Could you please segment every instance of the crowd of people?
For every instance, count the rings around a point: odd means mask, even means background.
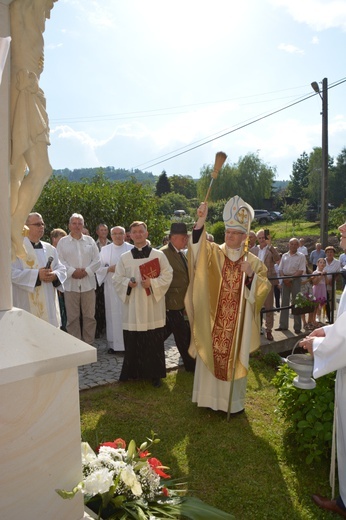
[[[149,234],[145,222],[135,221],[127,230],[119,224],[110,229],[105,222],[96,227],[94,241],[85,225],[83,216],[75,212],[69,219],[69,233],[59,227],[50,232],[51,244],[41,240],[45,232],[43,217],[37,213],[30,213],[26,222],[27,235],[23,242],[27,257],[16,258],[12,265],[13,304],[30,312],[91,345],[95,344],[95,338],[106,335],[109,354],[124,353],[124,361],[120,381],[139,378],[150,379],[158,387],[165,376],[164,342],[172,333],[186,370],[195,373],[193,399],[201,406],[210,406],[209,397],[204,395],[208,371],[218,381],[229,383],[234,370],[236,381],[246,374],[249,352],[260,346],[256,331],[265,334],[268,341],[273,341],[274,312],[280,311],[278,332],[288,330],[290,307],[299,293],[320,303],[307,315],[294,314],[294,332],[300,335],[302,326],[308,331],[332,321],[334,274],[341,272],[344,286],[346,278],[346,253],[336,259],[333,245],[323,249],[319,242],[309,254],[303,239],[292,237],[288,243],[288,251],[281,254],[274,245],[268,229],[251,230],[252,208],[236,196],[226,205],[224,210],[225,244],[219,245],[204,227],[208,212],[207,203],[198,209],[195,225],[190,237],[185,222],[173,222],[160,247],[153,248],[148,239]],[[245,283],[246,302],[242,319],[247,322],[239,339],[235,340],[244,266],[254,278]],[[225,410],[227,390],[215,398],[218,393],[211,384],[212,408]],[[243,410],[243,399],[236,405],[238,380],[235,385],[232,412]],[[158,272],[141,272],[144,263]],[[244,258],[244,242],[248,235],[246,265]],[[260,289],[262,273],[265,279],[263,295]],[[236,361],[233,350],[235,343],[239,343]],[[242,218],[233,214],[236,207]],[[249,330],[252,340],[245,339]],[[243,213],[246,206],[248,218]],[[252,312],[247,311],[251,302]],[[224,329],[230,334],[225,338]]]
[[[184,222],[174,222],[160,249],[151,247],[146,222],[134,220],[127,231],[120,224],[110,228],[102,222],[96,228],[97,241],[91,237],[81,214],[73,213],[69,220],[69,234],[59,228],[50,231],[51,244],[41,240],[45,233],[43,217],[38,213],[31,213],[27,216],[23,244],[27,255],[16,258],[12,264],[13,305],[27,311],[93,346],[96,335],[106,333],[109,354],[124,353],[120,382],[140,379],[151,380],[153,387],[160,387],[162,378],[166,376],[164,341],[173,334],[186,371],[194,373],[192,400],[197,406],[238,414],[244,411],[248,369],[250,353],[259,348],[263,316],[267,341],[273,341],[274,312],[280,311],[278,332],[288,330],[289,311],[299,295],[317,303],[307,316],[294,313],[294,332],[301,334],[302,321],[308,335],[301,343],[315,358],[314,373],[316,377],[337,369],[337,454],[339,461],[340,496],[335,501],[317,494],[312,497],[318,506],[346,517],[346,488],[344,472],[340,467],[346,456],[343,385],[345,378],[345,323],[346,289],[341,297],[337,319],[333,326],[335,275],[341,274],[344,288],[346,277],[346,253],[342,253],[339,259],[335,258],[336,249],[330,245],[324,249],[319,242],[309,254],[304,238],[291,238],[288,242],[288,250],[281,254],[273,244],[269,230],[261,229],[255,232],[250,229],[254,216],[252,207],[236,195],[228,201],[224,209],[225,241],[220,246],[206,230],[208,203],[202,203],[197,210],[196,221],[190,235]],[[342,248],[346,252],[346,223],[340,226]]]

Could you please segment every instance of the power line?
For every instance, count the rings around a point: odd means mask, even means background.
[[[199,107],[207,105],[219,104],[232,102],[254,98],[254,97],[258,98],[274,94],[305,88],[307,86],[303,86],[295,87],[262,93],[258,93],[247,96],[240,96],[228,99],[216,101],[209,101],[191,104],[174,106],[148,110],[126,112],[122,112],[113,114],[97,115],[92,116],[59,118],[50,118],[51,123],[57,124],[60,123],[80,123],[106,121],[150,117],[154,117],[172,115],[171,111],[179,110],[179,112],[172,112],[175,115],[186,113],[190,110],[181,110],[184,109],[190,109],[195,107]],[[274,98],[268,99],[264,101],[260,100],[242,104],[239,106],[246,106],[252,104],[265,103],[276,101],[282,99],[287,99],[287,95],[286,97]]]
[[[180,156],[193,150],[203,146],[237,131],[247,127],[269,117],[285,110],[317,95],[317,93],[313,93],[309,95],[297,100],[296,101],[262,116],[256,118],[245,124],[242,124],[231,130],[229,130],[216,137],[210,138],[204,138],[208,140],[196,145],[199,141],[194,142],[189,145],[184,146],[183,148],[190,147],[186,150],[182,151],[180,153],[170,152],[175,154],[165,159],[159,161],[152,164],[147,165],[149,161],[138,165],[132,168],[137,168],[145,166],[145,168],[153,168],[153,167]],[[333,83],[328,86],[328,90],[346,82],[346,77]],[[158,157],[154,161],[171,154],[168,153]],[[182,150],[179,148],[177,151]],[[218,135],[220,132],[217,132]]]

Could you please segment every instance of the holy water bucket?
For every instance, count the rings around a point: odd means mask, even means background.
[[[295,387],[302,389],[314,389],[316,386],[316,381],[312,378],[313,371],[313,367],[314,363],[313,358],[310,354],[295,354],[294,352],[299,343],[298,341],[292,349],[292,354],[288,356],[286,360],[289,367],[296,372],[297,376],[294,378],[293,383]]]

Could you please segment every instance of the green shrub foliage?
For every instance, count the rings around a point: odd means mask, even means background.
[[[288,432],[294,440],[294,445],[297,450],[306,456],[305,461],[309,464],[330,456],[332,441],[333,420],[334,408],[334,396],[335,372],[317,379],[315,389],[311,390],[305,390],[296,388],[293,384],[293,380],[296,375],[286,364],[281,366],[273,380],[274,385],[277,389],[278,399],[278,411],[288,425]]]
[[[58,227],[68,230],[69,217],[74,213],[79,213],[83,215],[85,221],[85,225],[89,230],[91,235],[95,237],[95,228],[100,223],[106,223],[109,228],[116,225],[120,225],[127,228],[133,220],[143,220],[148,224],[149,239],[154,246],[160,243],[165,232],[169,225],[166,218],[158,208],[157,199],[154,195],[151,188],[136,182],[113,182],[106,179],[101,173],[92,179],[81,182],[73,182],[61,177],[52,177],[45,186],[33,210],[41,213],[46,224],[47,239],[51,230]]]

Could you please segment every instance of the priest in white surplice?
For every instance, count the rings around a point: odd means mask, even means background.
[[[108,345],[108,354],[114,354],[120,351],[124,351],[123,328],[122,322],[123,316],[123,303],[119,297],[115,289],[112,281],[112,277],[115,271],[116,266],[122,254],[133,248],[133,245],[125,241],[125,228],[118,226],[114,226],[111,230],[112,243],[101,248],[100,255],[101,266],[96,273],[97,279],[99,286],[104,283],[105,306],[106,314],[106,334]]]
[[[139,221],[134,221],[130,227],[130,235],[135,247],[121,256],[116,268],[113,280],[117,293],[124,304],[123,313],[123,322],[125,354],[122,370],[119,380],[124,382],[130,379],[151,379],[153,386],[157,387],[161,386],[161,378],[166,377],[164,342],[164,329],[166,321],[165,295],[172,281],[172,269],[165,255],[161,251],[151,248],[147,242],[148,233],[146,223]]]
[[[66,268],[59,260],[56,249],[51,244],[41,241],[45,228],[43,220],[41,215],[37,213],[30,213],[26,222],[29,231],[27,236],[24,240],[24,244],[27,254],[24,258],[17,258],[12,264],[11,271],[13,294],[13,306],[26,310],[56,327],[60,327],[61,321],[56,287],[62,290],[62,285],[66,278]],[[47,262],[51,258],[51,266],[47,268]]]
[[[299,343],[313,355],[314,359],[314,369],[313,374],[315,378],[320,377],[336,370],[337,371],[335,387],[335,412],[336,438],[337,458],[339,489],[339,495],[336,500],[332,500],[317,494],[312,497],[315,503],[321,508],[336,513],[340,516],[346,518],[346,288],[344,288],[341,298],[338,310],[338,316],[336,322],[332,325],[319,328],[314,331]],[[346,249],[346,221],[339,229],[341,233],[341,248]],[[332,459],[331,483],[333,488],[333,461]]]

